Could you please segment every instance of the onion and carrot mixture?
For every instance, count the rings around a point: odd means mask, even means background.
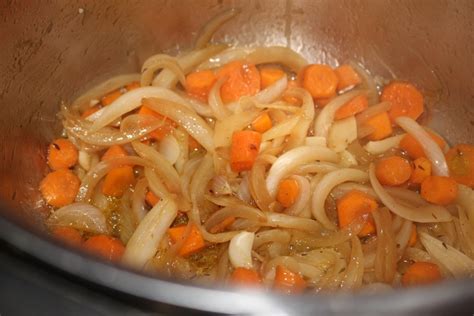
[[[216,282],[273,289],[287,293],[315,292],[341,289],[384,288],[425,284],[452,277],[470,277],[474,271],[474,146],[467,144],[451,146],[437,132],[419,124],[426,111],[423,93],[413,84],[396,79],[379,86],[364,69],[353,62],[334,66],[312,63],[287,47],[261,47],[247,48],[207,43],[215,30],[233,15],[232,10],[212,20],[197,41],[194,50],[174,56],[159,54],[145,60],[140,73],[116,76],[94,87],[69,105],[63,105],[60,112],[65,136],[54,140],[48,148],[48,163],[51,170],[40,184],[40,190],[51,211],[47,224],[53,236],[68,244],[108,260],[152,273],[159,273],[202,282]]]

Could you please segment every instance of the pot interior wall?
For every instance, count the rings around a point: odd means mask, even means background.
[[[56,117],[61,101],[69,102],[89,88],[112,75],[138,71],[142,62],[152,54],[163,51],[177,52],[190,47],[195,34],[207,19],[229,7],[239,7],[242,11],[238,17],[230,22],[216,35],[215,40],[244,45],[285,45],[299,51],[311,62],[321,62],[335,65],[349,61],[360,62],[375,75],[389,79],[393,77],[414,82],[423,89],[427,97],[428,113],[425,119],[451,142],[473,142],[474,109],[470,106],[474,98],[474,86],[472,78],[474,41],[473,37],[474,3],[468,0],[450,1],[391,1],[387,0],[285,1],[260,0],[248,1],[203,0],[197,1],[78,1],[73,3],[62,1],[28,1],[6,2],[0,5],[0,36],[2,43],[0,54],[0,183],[1,201],[8,206],[9,212],[33,223],[42,217],[44,205],[37,191],[38,183],[47,171],[46,160],[46,144],[59,134],[61,129]]]

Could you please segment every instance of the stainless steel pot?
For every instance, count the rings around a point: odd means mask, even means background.
[[[49,242],[42,234],[42,202],[37,190],[38,184],[47,171],[45,161],[46,145],[61,130],[55,116],[62,100],[69,101],[91,86],[112,75],[137,70],[146,57],[161,50],[175,51],[189,46],[196,32],[208,18],[229,7],[241,7],[243,12],[220,31],[214,39],[245,45],[287,45],[300,52],[311,61],[333,64],[353,60],[363,64],[376,75],[386,78],[395,77],[413,82],[423,88],[429,104],[428,114],[425,119],[451,142],[474,142],[474,83],[472,79],[474,44],[474,2],[469,0],[443,1],[338,0],[332,1],[274,1],[268,0],[230,1],[220,0],[152,1],[42,1],[5,1],[0,4],[0,161],[0,196],[3,205],[0,220],[0,238],[46,262],[81,278],[136,296],[168,304],[218,312],[244,312],[347,313],[408,312],[412,313],[449,311],[454,307],[469,308],[474,295],[474,282],[469,280],[450,281],[431,287],[375,295],[355,294],[322,295],[314,297],[282,297],[259,293],[233,292],[217,288],[201,288],[176,281],[156,279],[102,263]]]

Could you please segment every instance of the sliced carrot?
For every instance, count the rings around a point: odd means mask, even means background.
[[[198,141],[191,136],[189,136],[188,139],[188,147],[190,151],[196,151],[202,148],[202,147]]]
[[[435,264],[427,262],[416,262],[410,265],[403,276],[401,281],[404,286],[420,285],[425,284],[429,284],[438,281],[442,279],[441,273],[439,267]]]
[[[423,96],[419,90],[411,84],[402,82],[393,82],[384,87],[380,99],[382,101],[387,101],[391,103],[391,107],[388,113],[392,123],[398,117],[403,116],[407,116],[415,120],[418,119],[424,110],[424,101]]]
[[[251,124],[253,129],[259,133],[263,133],[270,129],[272,126],[272,121],[268,113],[266,112],[257,117]]]
[[[105,106],[109,105],[117,99],[122,95],[121,89],[117,89],[109,93],[103,97],[102,96],[101,103],[104,107]]]
[[[286,75],[284,71],[279,68],[273,67],[264,67],[260,69],[261,87],[261,89],[264,89],[271,85]]]
[[[359,95],[348,102],[336,111],[335,115],[335,119],[338,120],[346,118],[352,116],[361,112],[368,108],[368,100],[367,96],[363,95]]]
[[[459,183],[463,184],[472,188],[474,188],[474,146],[466,144],[460,144],[450,149],[446,155],[447,163],[452,177]]]
[[[278,189],[277,196],[277,200],[283,207],[287,208],[293,205],[296,201],[298,197],[299,193],[299,186],[297,181],[293,179],[285,179],[280,182]]]
[[[408,243],[409,248],[410,247],[412,247],[416,244],[417,240],[417,229],[415,224],[413,222],[412,227],[412,229]]]
[[[135,181],[134,172],[132,166],[123,166],[117,167],[109,171],[105,177],[103,184],[102,189],[103,194],[110,196],[116,197],[120,197],[124,194],[126,189],[132,185]]]
[[[149,136],[150,137],[156,140],[161,141],[165,137],[173,132],[173,129],[177,127],[177,123],[172,120],[163,116],[155,111],[144,105],[139,108],[138,114],[143,115],[147,115],[152,116],[160,120],[163,120],[165,124],[159,127],[153,131],[148,134]]]
[[[165,122],[173,127],[177,127],[178,126],[177,123],[170,119],[153,110],[148,107],[144,105],[142,105],[139,110],[138,113],[138,114],[143,115],[149,115],[161,120],[165,121]]]
[[[300,274],[291,271],[282,265],[278,265],[276,269],[274,283],[273,287],[277,290],[289,294],[295,294],[302,293],[306,289],[307,285],[306,281],[302,278]]]
[[[415,159],[422,157],[426,157],[422,147],[416,139],[410,134],[406,134],[400,141],[399,146],[401,149],[405,150],[410,158]],[[426,131],[431,137],[439,146],[442,150],[446,145],[443,139],[431,131]]]
[[[259,132],[248,131],[244,131],[234,132],[232,137],[231,152],[231,167],[233,171],[237,172],[249,170],[251,169],[258,155],[262,136]]]
[[[430,160],[424,157],[416,158],[413,162],[414,167],[410,178],[410,182],[416,184],[421,184],[425,178],[426,178],[431,175],[432,167]]]
[[[54,207],[61,207],[70,204],[74,201],[79,189],[81,181],[73,172],[67,169],[60,169],[50,173],[41,181],[40,186],[40,190],[45,201],[50,205]]]
[[[337,89],[339,91],[355,86],[361,83],[361,79],[358,74],[350,65],[345,64],[338,67],[334,70],[339,80],[338,82]]]
[[[404,183],[409,180],[412,172],[412,169],[409,162],[405,159],[401,157],[397,156],[391,156],[380,160],[376,163],[376,167],[375,171],[377,178],[381,184],[386,185],[395,186],[400,185]]]
[[[336,74],[332,68],[326,65],[318,64],[314,64],[308,66],[304,69],[302,86],[316,99],[327,98],[334,96],[336,93],[336,91],[339,80]]]
[[[364,124],[369,127],[373,128],[373,133],[369,134],[367,138],[374,141],[383,139],[391,135],[393,131],[389,117],[386,111],[376,115],[368,119]]]
[[[94,113],[101,109],[101,107],[100,105],[96,105],[92,107],[90,107],[84,111],[81,115],[81,118],[86,118],[93,114]]]
[[[421,189],[420,193],[423,198],[428,202],[440,205],[447,205],[452,203],[456,199],[458,192],[458,187],[457,183],[454,179],[449,177],[435,176],[430,176],[425,178],[421,184]]]
[[[178,254],[183,257],[190,255],[199,251],[204,248],[205,245],[204,240],[198,228],[192,223],[191,230],[189,234],[179,250]],[[184,236],[187,226],[188,225],[181,225],[183,226],[178,226],[167,229],[171,239],[175,243],[181,240]]]
[[[302,105],[302,101],[300,98],[294,97],[293,96],[283,95],[282,99],[286,102],[296,106],[300,106]],[[288,82],[287,89],[295,88],[296,87],[300,87],[297,80],[289,80]]]
[[[118,262],[121,258],[125,250],[125,247],[122,242],[118,239],[105,235],[97,235],[92,237],[91,237],[84,242],[83,245],[84,250],[90,253],[103,258],[110,261]]]
[[[348,226],[355,220],[359,217],[364,215],[369,214],[377,209],[378,205],[374,198],[363,192],[356,190],[352,190],[347,193],[337,201],[337,208],[339,224],[340,228],[344,228]],[[359,236],[366,236],[375,233],[375,225],[372,216],[369,216],[367,222],[359,233]]]
[[[207,103],[209,93],[213,86],[217,80],[217,78],[213,71],[209,70],[205,70],[201,71],[196,71],[191,73],[186,76],[186,90],[188,94],[201,100]]]
[[[325,106],[331,102],[332,100],[337,94],[334,94],[333,96],[326,98],[315,99],[314,101],[316,105],[320,108],[324,107]]]
[[[128,91],[134,90],[141,87],[140,82],[136,81],[137,82],[132,82],[126,85],[125,84],[125,89]]]
[[[217,76],[218,79],[223,78],[227,78],[220,88],[221,97],[224,103],[232,102],[237,100],[241,97],[255,95],[260,89],[260,74],[257,68],[252,64],[245,63],[242,61],[234,61],[225,65],[218,71]]]
[[[257,271],[253,270],[254,269],[241,268],[239,267],[234,270],[232,274],[230,279],[231,281],[234,285],[245,286],[259,286],[262,282],[261,278]]]
[[[234,223],[236,219],[235,217],[227,217],[227,218],[223,220],[223,221],[210,228],[209,232],[214,234],[217,233],[225,231],[228,227]]]
[[[160,200],[161,199],[152,192],[153,191],[148,191],[145,196],[145,201],[151,206],[155,206]]]
[[[55,140],[49,145],[48,154],[48,165],[54,170],[67,169],[73,166],[77,163],[78,157],[78,151],[74,144],[66,139],[60,138]]]
[[[107,150],[103,155],[101,159],[103,161],[107,161],[115,158],[119,158],[128,156],[128,154],[122,146],[118,145],[112,145],[112,146],[107,149]]]
[[[57,227],[53,229],[52,230],[52,235],[57,239],[69,245],[74,246],[79,246],[81,245],[83,240],[82,237],[81,233],[77,230],[71,227],[67,227],[63,226],[65,227]]]

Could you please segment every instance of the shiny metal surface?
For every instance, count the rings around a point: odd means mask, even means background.
[[[0,37],[2,43],[0,54],[0,198],[4,205],[3,216],[19,218],[26,226],[40,227],[44,206],[37,191],[38,183],[47,171],[45,162],[46,144],[61,131],[55,117],[61,101],[68,102],[91,86],[112,75],[137,70],[146,57],[160,51],[177,51],[190,45],[196,32],[208,18],[229,7],[241,7],[243,12],[223,28],[215,37],[215,41],[226,41],[242,45],[287,45],[299,51],[312,62],[325,62],[333,65],[351,60],[361,63],[376,76],[412,81],[422,88],[427,96],[428,114],[425,120],[451,142],[474,142],[474,83],[472,75],[474,68],[474,2],[469,0],[410,1],[370,0],[298,1],[247,0],[237,1],[213,0],[159,1],[155,0],[135,1],[37,1],[3,1],[0,5]],[[233,300],[243,303],[232,311],[248,311],[248,300],[263,308],[273,306],[274,298],[224,292],[214,289],[199,289],[177,283],[156,280],[108,267],[73,253],[67,253],[2,220],[2,227],[10,227],[9,233],[1,232],[3,238],[53,264],[91,280],[148,298],[175,304],[186,304],[190,307],[225,311]],[[310,299],[306,301],[311,311],[312,300],[324,305],[321,310],[332,311],[332,304],[357,304],[357,296],[346,296],[342,302],[331,299]],[[53,256],[60,254],[72,262],[77,268],[45,258],[44,253],[30,248],[32,244],[43,247]],[[192,300],[185,302],[174,298],[182,291],[195,291],[204,301]],[[448,285],[453,292],[469,290],[472,298],[474,286],[471,281]],[[419,291],[430,297],[439,292],[434,288]],[[410,306],[425,306],[422,300],[410,301]],[[391,298],[402,300],[407,294],[397,292]],[[377,305],[377,298],[363,298],[365,302]],[[98,266],[101,270],[101,275],[87,274]],[[99,276],[111,274],[118,278],[102,280]],[[290,300],[289,306],[298,306],[299,299]],[[390,303],[393,299],[380,297],[380,302]],[[143,282],[143,288],[132,282]]]

